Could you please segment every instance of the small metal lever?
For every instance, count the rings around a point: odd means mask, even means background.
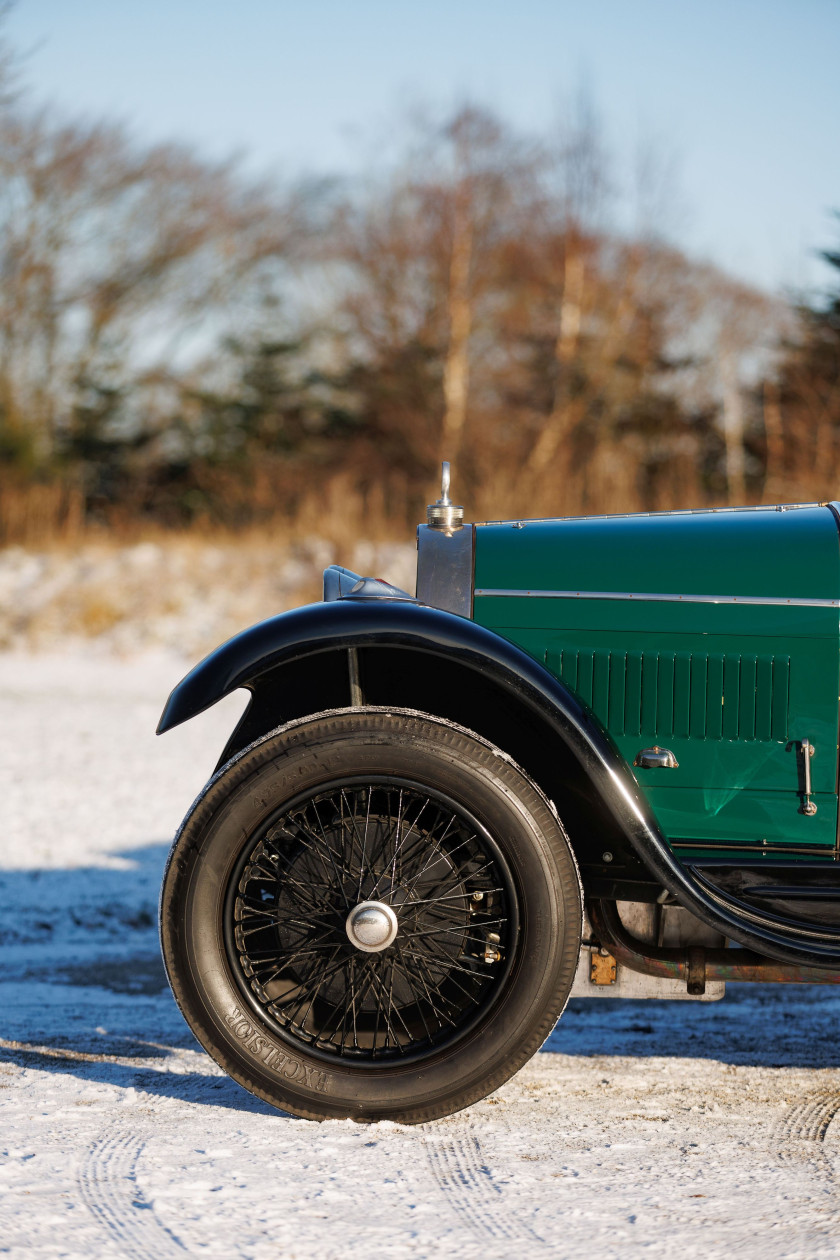
[[[809,739],[789,741],[785,747],[786,751],[794,750],[796,755],[799,794],[801,798],[801,803],[797,812],[807,816],[814,816],[817,812],[817,805],[810,799],[813,791],[811,779],[811,761],[816,751]]]
[[[657,746],[639,750],[634,759],[633,765],[638,767],[649,768],[669,769],[678,768],[678,763],[674,754],[671,750]]]
[[[810,739],[800,741],[799,745],[803,763],[804,775],[804,788],[803,801],[800,811],[803,815],[812,816],[817,813],[817,805],[810,798],[812,793],[811,776],[811,759],[815,754],[815,747],[810,743]]]

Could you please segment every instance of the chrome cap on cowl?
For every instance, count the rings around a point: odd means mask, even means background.
[[[440,498],[433,504],[427,506],[427,524],[432,528],[437,529],[450,533],[463,527],[464,510],[463,506],[452,503],[449,493],[450,483],[450,464],[447,460],[442,465],[442,488]]]

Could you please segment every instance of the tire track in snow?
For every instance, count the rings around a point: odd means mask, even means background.
[[[497,1240],[544,1243],[544,1239],[529,1226],[517,1220],[505,1206],[503,1185],[497,1180],[485,1157],[478,1137],[469,1131],[446,1141],[424,1143],[432,1174],[445,1200],[459,1218],[476,1233]]]
[[[776,1128],[775,1135],[780,1160],[785,1163],[807,1161],[825,1180],[834,1200],[825,1212],[825,1225],[834,1229],[840,1220],[840,1185],[835,1164],[825,1147],[825,1139],[830,1125],[840,1111],[840,1095],[836,1091],[822,1090],[809,1095],[790,1108]]]
[[[137,1182],[137,1165],[147,1142],[140,1134],[117,1125],[108,1130],[92,1144],[79,1171],[78,1182],[81,1197],[86,1206],[119,1246],[121,1254],[129,1260],[166,1260],[184,1255],[186,1249],[177,1237],[158,1218]]]
[[[840,1110],[840,1095],[835,1091],[818,1091],[790,1108],[778,1127],[776,1133],[776,1139],[780,1145],[779,1153],[783,1159],[792,1158],[802,1150],[794,1144],[799,1142],[823,1144],[829,1125]]]

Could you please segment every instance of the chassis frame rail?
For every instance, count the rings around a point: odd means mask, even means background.
[[[688,992],[693,995],[703,995],[707,980],[754,982],[839,984],[840,972],[835,969],[778,962],[743,948],[707,948],[700,946],[672,947],[654,946],[633,936],[621,921],[616,902],[597,900],[588,901],[587,913],[595,936],[600,946],[605,949],[623,966],[646,975],[660,978],[685,980]]]

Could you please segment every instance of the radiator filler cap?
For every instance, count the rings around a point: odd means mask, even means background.
[[[450,533],[463,527],[464,510],[463,506],[452,503],[449,493],[450,483],[450,464],[447,460],[442,462],[442,486],[440,498],[433,504],[427,506],[427,523],[430,527]]]

